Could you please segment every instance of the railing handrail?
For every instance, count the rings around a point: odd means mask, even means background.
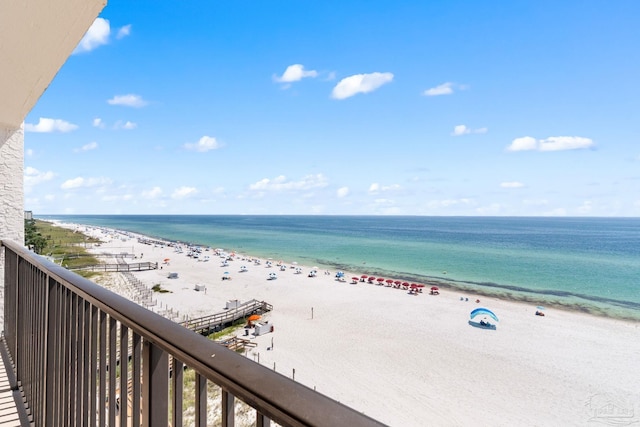
[[[0,239],[0,246],[5,246],[45,272],[52,278],[150,342],[194,369],[201,375],[234,395],[281,425],[301,426],[344,425],[357,427],[383,425],[361,413],[257,363],[132,302],[33,253],[17,243]]]

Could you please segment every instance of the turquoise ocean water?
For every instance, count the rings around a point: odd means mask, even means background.
[[[57,220],[120,229],[159,238],[227,249],[255,256],[327,268],[423,283],[437,282],[440,286],[464,293],[489,294],[539,305],[568,308],[598,314],[640,320],[640,218],[414,217],[344,216],[257,216],[137,215],[69,216],[39,216],[44,220]]]

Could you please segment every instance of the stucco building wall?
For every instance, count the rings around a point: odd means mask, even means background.
[[[22,127],[15,129],[0,127],[0,240],[11,240],[24,245],[24,187],[23,183],[24,155],[24,132]],[[4,296],[4,251],[0,251],[0,331],[3,330],[4,308],[3,300]]]

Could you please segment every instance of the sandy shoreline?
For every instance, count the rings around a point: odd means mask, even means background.
[[[392,426],[455,425],[485,424],[500,425],[584,425],[592,421],[605,421],[627,414],[625,420],[640,421],[640,329],[638,323],[592,316],[575,312],[547,309],[545,317],[534,316],[534,305],[444,290],[437,296],[428,295],[428,288],[415,297],[406,290],[366,283],[351,284],[352,273],[345,272],[346,282],[337,281],[333,273],[308,277],[311,266],[303,266],[301,275],[288,265],[285,271],[268,266],[264,258],[259,266],[239,254],[224,267],[221,258],[206,250],[208,261],[196,260],[167,246],[141,244],[132,233],[106,235],[99,228],[79,226],[80,231],[109,241],[95,249],[100,252],[132,252],[142,261],[158,262],[163,268],[134,275],[149,287],[158,284],[172,293],[153,293],[158,304],[153,311],[170,309],[179,318],[200,316],[223,311],[227,300],[263,300],[273,305],[275,310],[265,316],[276,331],[253,339],[259,344],[247,356],[277,371],[298,381]],[[480,306],[492,309],[501,318],[496,331],[476,329],[468,325],[469,311]],[[195,285],[206,285],[207,293],[195,291]],[[178,279],[167,279],[168,272],[178,272]],[[612,407],[618,412],[613,415],[602,411]],[[277,280],[267,280],[271,272],[277,273]],[[228,271],[231,281],[221,279]],[[248,271],[240,272],[241,265],[246,265]]]

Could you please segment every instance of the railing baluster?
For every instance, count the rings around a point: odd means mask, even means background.
[[[111,315],[109,318],[109,347],[108,371],[109,375],[108,382],[108,396],[107,398],[108,402],[109,426],[116,426],[116,382],[117,362],[117,358],[116,354],[117,350],[117,322]]]
[[[142,341],[140,335],[134,333],[132,345],[133,347],[132,359],[133,363],[132,370],[133,392],[132,401],[133,402],[132,407],[133,414],[132,415],[132,426],[137,427],[141,426],[141,382],[142,378],[141,369],[141,357]]]
[[[147,404],[144,409],[145,421],[145,426],[151,427],[168,425],[168,372],[169,366],[167,353],[153,343],[145,341],[145,354],[143,357],[143,370],[144,368],[143,382],[146,398],[143,395],[143,400]]]
[[[73,293],[70,297],[70,308],[71,314],[67,321],[69,322],[70,332],[69,338],[70,344],[69,348],[70,362],[68,366],[69,372],[69,421],[67,425],[70,427],[75,427],[76,391],[76,382],[77,343],[77,338],[76,334],[77,326],[77,295]]]
[[[100,415],[99,418],[99,423],[100,427],[106,427],[107,423],[106,416],[106,407],[105,407],[107,398],[106,391],[107,390],[106,385],[107,359],[106,361],[107,353],[107,316],[104,311],[100,311],[100,325],[99,362],[99,393],[98,410]]]
[[[118,402],[120,417],[120,427],[127,427],[128,415],[128,353],[129,349],[128,328],[121,324],[120,327],[120,400],[119,405]]]
[[[63,309],[63,323],[64,329],[63,348],[64,354],[62,380],[64,384],[63,405],[63,419],[62,421],[64,426],[69,426],[70,422],[69,404],[70,390],[70,378],[64,374],[67,370],[71,361],[70,349],[71,341],[70,335],[71,331],[70,318],[71,312],[70,308],[71,304],[70,301],[72,292],[69,288],[64,288],[63,299],[64,308]]]
[[[267,416],[263,414],[258,410],[256,410],[256,427],[269,427],[270,425],[270,420]]]
[[[233,394],[222,388],[221,396],[222,404],[222,427],[235,427],[235,398]]]
[[[56,425],[55,421],[55,413],[58,408],[56,398],[59,394],[57,387],[56,374],[57,370],[58,342],[59,344],[58,333],[59,310],[57,310],[58,306],[58,284],[54,282],[47,283],[48,293],[48,319],[46,331],[47,335],[47,344],[44,349],[46,352],[46,370],[45,379],[46,383],[45,390],[45,410],[44,419],[40,420],[36,420],[36,424],[52,426]]]
[[[85,426],[89,425],[89,396],[94,394],[89,390],[89,381],[91,370],[90,354],[91,326],[91,306],[88,301],[83,300],[83,306],[82,339],[83,343],[82,358],[83,363],[82,376],[82,404],[81,425]]]
[[[64,395],[63,397],[64,387],[63,378],[64,370],[64,320],[62,317],[63,313],[65,288],[57,283],[54,282],[52,278],[48,280],[56,286],[56,297],[57,301],[56,308],[56,338],[55,342],[56,346],[55,353],[55,390],[56,394],[54,398],[55,403],[54,424],[58,426],[62,425],[63,417]]]
[[[172,361],[172,384],[173,396],[172,403],[173,401],[172,414],[172,427],[183,427],[183,391],[184,385],[183,380],[184,364],[174,357]]]
[[[98,348],[99,309],[95,305],[91,305],[91,332],[89,363],[90,376],[89,387],[90,392],[89,413],[90,426],[97,426],[98,418],[97,396],[99,395],[97,377],[99,373],[98,360],[97,354]]]
[[[195,381],[195,423],[196,427],[206,427],[207,419],[207,383],[206,378],[202,377],[203,376],[196,372]]]

